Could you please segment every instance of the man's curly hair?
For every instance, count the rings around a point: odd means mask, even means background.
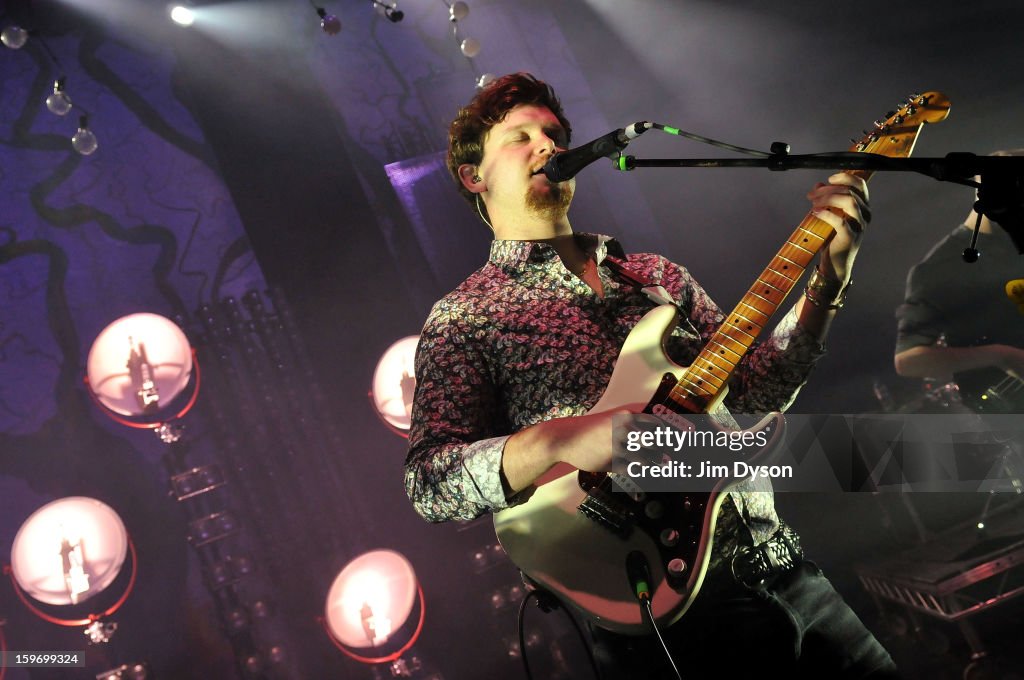
[[[463,164],[477,165],[482,161],[484,140],[491,128],[505,119],[511,109],[521,105],[533,105],[547,107],[557,118],[565,131],[567,145],[571,136],[571,127],[563,112],[561,104],[553,89],[546,83],[525,72],[519,72],[503,76],[495,80],[476,94],[469,104],[459,110],[449,129],[449,141],[447,157],[447,166],[461,194],[473,206],[475,202],[475,195],[464,187],[459,178],[458,169]]]

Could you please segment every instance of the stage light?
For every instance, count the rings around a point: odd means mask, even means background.
[[[111,412],[124,416],[156,415],[187,388],[193,369],[193,357],[187,338],[178,326],[164,317],[150,313],[137,313],[116,319],[98,335],[90,350],[87,361],[88,383],[97,401]]]
[[[41,507],[25,520],[15,537],[11,553],[12,576],[22,591],[40,602],[51,605],[78,605],[106,589],[120,573],[128,552],[128,536],[122,520],[113,509],[96,499],[77,496],[56,500]]]
[[[408,336],[391,345],[382,356],[375,369],[370,396],[376,411],[385,423],[398,434],[406,437],[411,424],[411,410],[415,385],[414,368],[414,358],[419,336]]]
[[[181,5],[174,5],[170,11],[170,18],[176,23],[182,26],[191,26],[195,20],[195,13],[190,9]]]
[[[476,84],[477,89],[483,89],[496,79],[495,75],[491,73],[484,73],[477,79]]]
[[[395,661],[411,648],[421,632],[424,616],[423,595],[411,563],[401,554],[392,550],[375,550],[363,554],[350,561],[335,578],[326,598],[324,624],[328,634],[339,649],[354,659],[371,664]],[[418,600],[420,615],[414,628],[405,625],[410,619]],[[373,657],[365,656],[362,652],[369,649],[380,655]]]

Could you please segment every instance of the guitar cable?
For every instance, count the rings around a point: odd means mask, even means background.
[[[561,606],[555,598],[549,594],[542,595],[539,589],[534,588],[529,590],[521,602],[518,614],[518,633],[520,648],[520,654],[524,669],[525,677],[529,680],[533,679],[526,653],[527,649],[525,638],[524,623],[526,606],[532,596],[536,599],[539,607],[548,614],[553,609],[559,609],[563,610],[576,632],[587,654],[595,679],[600,680],[600,675],[590,646],[578,623],[568,610]]]
[[[640,605],[642,613],[646,614],[649,623],[657,638],[677,680],[683,680],[680,672],[655,621],[652,608],[650,589],[650,569],[645,555],[640,550],[633,550],[627,555],[626,562],[627,577]]]
[[[641,609],[647,614],[648,620],[655,634],[674,673],[677,680],[682,680],[681,674],[662,636],[660,631],[655,622],[649,597],[641,601]]]

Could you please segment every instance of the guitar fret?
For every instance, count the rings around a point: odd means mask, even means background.
[[[735,309],[732,314],[733,320],[726,323],[741,333],[748,335],[751,339],[750,345],[763,328],[763,326],[741,314]],[[740,319],[747,322],[745,329],[740,327]]]
[[[790,270],[783,272],[777,270],[769,267],[762,273],[762,277],[767,274],[772,275],[784,286],[788,286],[792,288],[804,273],[802,271],[794,272]],[[787,274],[793,274],[792,277]]]
[[[706,377],[698,379],[698,384],[702,384],[702,382],[711,383],[716,388],[720,388],[725,382],[720,378],[713,372],[713,368],[710,369],[697,363],[699,359],[691,365],[691,369],[696,369],[707,375]]]
[[[806,233],[811,235],[812,237],[824,240],[823,237],[807,227],[802,223],[796,227],[796,232],[802,231]]]
[[[718,332],[712,337],[711,341],[722,346],[741,357],[749,348],[751,343],[745,343],[730,336],[727,332],[723,332],[721,327]]]
[[[814,254],[810,252],[788,243],[779,250],[781,255],[787,259],[796,263],[804,270],[812,259]]]
[[[711,348],[706,347],[699,356],[708,364],[727,374],[735,368],[736,362],[731,361],[716,353]],[[712,373],[717,376],[717,373]]]
[[[747,294],[764,301],[766,303],[772,307],[767,313],[772,314],[777,308],[779,304],[770,299],[757,293],[751,291]]]
[[[777,254],[769,266],[772,271],[777,274],[795,282],[803,275],[804,268],[780,254]]]
[[[798,233],[800,231],[810,235],[810,237],[804,237],[804,241],[813,241],[816,249],[819,249],[826,239],[825,236],[819,234],[811,230],[806,228],[801,224],[797,229]]]
[[[805,252],[812,256],[816,253],[815,252],[804,247],[789,240],[788,244]]]
[[[708,344],[713,344],[721,348],[715,353],[720,357],[728,361],[733,367],[742,359],[742,354],[734,351],[730,348],[717,341],[716,337],[712,337]],[[730,358],[734,356],[736,358]],[[727,352],[729,356],[726,355]]]
[[[705,397],[709,397],[713,396],[711,390],[703,386],[703,380],[694,381],[692,378],[687,378],[685,373],[683,378],[680,382],[673,390],[674,394],[676,390],[682,388],[683,383],[689,384],[688,396]]]
[[[676,391],[683,389],[683,384],[684,382],[692,388],[692,392],[689,392],[683,396],[694,398],[704,398],[713,396],[710,390],[684,377],[683,380],[672,390],[671,395],[679,396],[680,395],[675,395]]]
[[[785,288],[780,288],[776,285],[770,282],[766,281],[759,277],[757,281],[762,284],[771,288],[781,294],[779,297],[784,298],[791,290],[792,286]]]
[[[748,293],[743,299],[743,304],[759,312],[764,315],[766,321],[777,308],[776,304],[757,295]]]

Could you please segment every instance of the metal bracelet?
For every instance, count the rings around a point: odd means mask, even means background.
[[[805,290],[805,296],[814,306],[830,310],[837,310],[843,307],[847,293],[852,284],[852,279],[844,285],[837,281],[828,279],[816,266],[809,278]]]

